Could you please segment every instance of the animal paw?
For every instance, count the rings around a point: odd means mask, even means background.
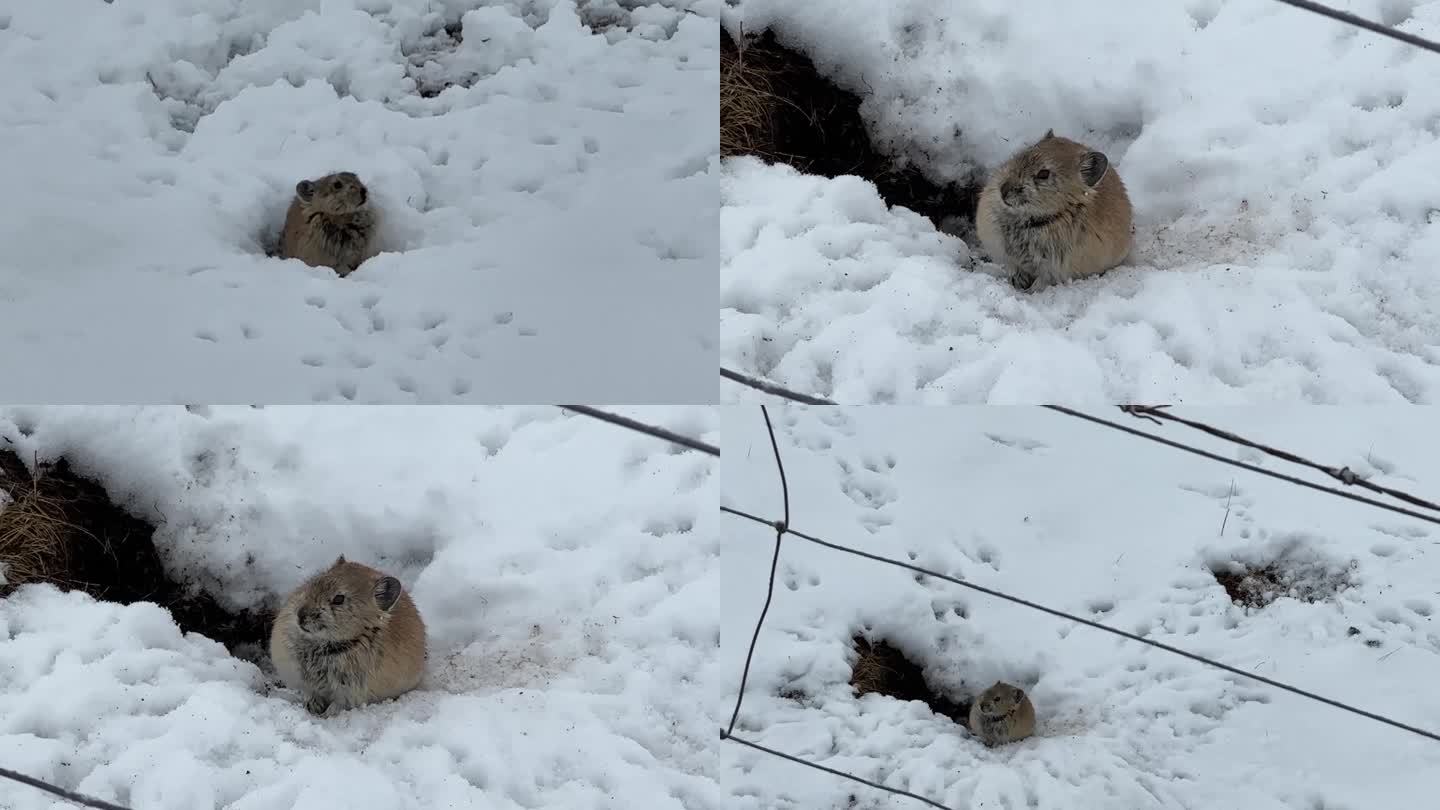
[[[305,700],[305,707],[308,712],[316,716],[322,716],[330,706],[330,700],[325,697],[317,695],[312,695]]]
[[[1010,277],[1011,284],[1017,289],[1027,291],[1031,289],[1036,281],[1036,276],[1026,271],[1018,271]]]

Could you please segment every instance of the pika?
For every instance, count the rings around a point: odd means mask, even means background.
[[[276,670],[287,686],[300,692],[310,713],[322,716],[331,705],[341,710],[398,696],[418,686],[426,661],[425,627],[418,610],[397,579],[361,564],[346,561],[342,554],[331,567],[306,581],[290,595],[276,615],[270,638],[270,653]]]
[[[1017,153],[993,172],[978,200],[976,227],[981,243],[993,260],[1005,266],[1015,287],[1022,290],[1041,289],[1052,284],[1097,275],[1126,260],[1133,246],[1133,210],[1123,183],[1105,155],[1075,141],[1055,135],[1052,128],[1039,142]]]
[[[998,681],[980,695],[971,706],[968,722],[970,731],[988,747],[992,747],[1023,739],[1034,734],[1035,716],[1034,706],[1021,688],[1004,682]]]
[[[376,245],[377,215],[370,206],[368,189],[355,173],[339,172],[311,180],[303,180],[296,184],[295,195],[289,206],[281,236],[280,258],[298,258],[309,265],[331,267],[341,278],[354,271],[359,265],[379,252]]]

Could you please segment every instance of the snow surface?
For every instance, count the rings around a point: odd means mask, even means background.
[[[0,3],[0,185],[8,196],[0,211],[0,373],[11,401],[96,403],[353,401],[396,402],[713,401],[715,395],[718,142],[718,12],[716,1],[430,0],[49,0]],[[329,270],[269,257],[297,180],[342,169],[358,172],[384,215],[383,253],[343,280]],[[459,44],[440,29],[463,22]]]
[[[1137,248],[1127,264],[1101,277],[1031,295],[1016,292],[960,240],[905,210],[887,210],[871,184],[852,178],[822,179],[745,158],[725,161],[721,189],[721,361],[728,367],[843,402],[1189,401],[1204,404],[1283,401],[1352,403],[1440,402],[1440,161],[1440,56],[1268,0],[1050,3],[1003,0],[744,0],[728,21],[733,32],[774,30],[781,42],[813,57],[820,72],[858,95],[878,149],[919,166],[937,181],[965,181],[1052,128],[1107,152],[1136,205]],[[1330,4],[1430,39],[1440,39],[1440,1],[1340,0]],[[722,389],[726,399],[759,396],[731,383]]]
[[[431,808],[723,808],[713,740],[718,720],[697,709],[715,692],[719,579],[714,461],[708,456],[552,408],[319,407],[262,409],[10,408],[0,414],[0,435],[25,459],[67,457],[78,472],[99,477],[114,498],[157,526],[156,545],[174,575],[205,586],[231,608],[267,605],[341,553],[397,574],[416,599],[430,633],[430,664],[421,688],[398,699],[315,720],[289,691],[271,686],[258,666],[193,633],[181,636],[167,612],[153,604],[115,605],[45,586],[25,586],[0,603],[0,765],[137,810]],[[625,414],[715,442],[717,418],[711,408],[625,408]],[[0,780],[0,808],[22,810],[71,806],[31,788]]]
[[[788,481],[791,524],[797,531],[962,578],[1149,638],[1440,733],[1440,589],[1440,534],[1429,524],[1240,470],[1035,407],[824,408],[772,407]],[[756,651],[737,736],[959,808],[1352,810],[1430,806],[1440,786],[1440,744],[1174,655],[912,572],[789,538],[783,543],[775,593]],[[1440,496],[1440,453],[1431,413],[1408,407],[1187,409],[1180,412],[1423,497]],[[866,631],[899,647],[924,667],[931,687],[969,696],[1003,678],[1029,689],[1040,716],[1036,738],[990,750],[923,704],[873,694],[856,700],[849,685],[852,635]],[[721,764],[727,787],[755,808],[917,808],[925,806],[729,743]],[[726,514],[722,547],[724,715],[729,716],[748,644],[763,604],[774,530]],[[749,405],[722,414],[722,503],[767,518],[782,517],[781,490],[761,413]],[[1209,571],[1225,561],[1265,562],[1278,557],[1318,582],[1347,578],[1351,586],[1313,604],[1285,597],[1258,611],[1235,606]],[[1147,430],[1271,469],[1301,470],[1177,425]],[[1298,472],[1305,479],[1334,484],[1322,475]]]

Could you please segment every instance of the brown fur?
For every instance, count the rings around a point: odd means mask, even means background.
[[[1020,740],[1032,735],[1035,727],[1035,715],[1034,706],[1021,688],[1004,682],[997,681],[977,698],[972,705],[968,720],[969,730],[989,748]]]
[[[345,560],[342,555],[331,567],[308,580],[292,593],[278,612],[271,632],[270,649],[273,662],[285,685],[300,692],[310,713],[321,715],[332,705],[341,710],[401,695],[419,685],[426,661],[425,627],[417,609],[398,581],[372,568]],[[333,604],[338,594],[344,597],[342,604]]]
[[[379,252],[376,243],[377,216],[369,204],[369,191],[354,172],[340,172],[297,183],[295,196],[290,204],[281,236],[280,257],[299,259],[309,265],[330,267],[343,277],[354,271],[359,265]]]
[[[1133,212],[1123,182],[1105,155],[1067,138],[1055,136],[1052,129],[1040,141],[1016,154],[993,173],[979,197],[976,223],[979,239],[992,260],[1005,266],[1018,289],[1036,289],[1105,272],[1127,259],[1133,244]]]

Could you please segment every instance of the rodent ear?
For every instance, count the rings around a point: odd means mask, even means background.
[[[347,562],[345,558],[342,553],[336,560],[332,565],[332,569],[343,565]]]
[[[390,576],[384,576],[376,581],[374,592],[377,605],[384,611],[389,612],[398,601],[402,591],[402,587],[398,579]]]
[[[1055,134],[1053,128],[1048,129],[1046,133],[1041,140],[1049,140],[1055,138]]]
[[[296,193],[299,198],[305,201],[309,201],[313,196],[315,188],[313,182],[309,180],[302,180],[296,184]]]
[[[1108,159],[1103,153],[1096,151],[1089,151],[1081,158],[1079,166],[1081,178],[1086,185],[1093,188],[1098,185],[1108,169]]]

